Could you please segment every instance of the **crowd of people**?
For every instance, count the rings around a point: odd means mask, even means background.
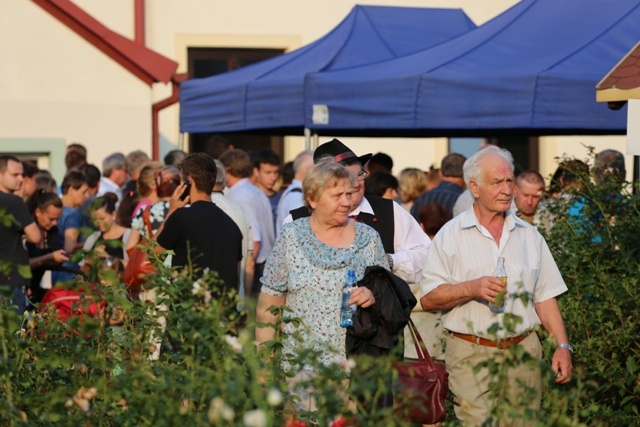
[[[556,297],[567,290],[549,249],[537,228],[550,226],[549,215],[545,215],[546,198],[562,197],[590,167],[579,161],[562,162],[546,190],[543,177],[536,170],[519,170],[509,151],[487,144],[469,158],[453,152],[443,158],[439,169],[408,168],[393,176],[393,158],[383,153],[358,155],[336,138],[322,144],[314,151],[302,151],[286,166],[273,150],[246,152],[219,138],[211,141],[208,153],[169,152],[161,163],[152,161],[143,151],[107,155],[100,168],[87,162],[87,151],[81,144],[70,144],[66,156],[67,171],[59,187],[48,172],[10,155],[0,155],[0,284],[11,291],[10,303],[19,312],[38,309],[49,293],[87,273],[87,253],[102,260],[100,266],[116,266],[121,279],[132,249],[142,240],[155,239],[157,254],[174,253],[164,262],[176,268],[188,268],[197,275],[207,270],[218,272],[222,291],[232,289],[257,303],[256,319],[261,325],[276,324],[273,306],[287,306],[302,324],[287,323],[288,332],[300,331],[304,345],[319,351],[322,364],[347,356],[345,345],[346,329],[340,327],[341,289],[349,269],[362,279],[367,266],[381,266],[407,282],[419,302],[411,315],[434,358],[445,361],[450,377],[450,388],[460,405],[455,407],[457,418],[466,425],[480,425],[489,416],[493,403],[488,396],[488,373],[474,371],[475,366],[517,344],[539,359],[542,347],[534,330],[540,324],[558,344],[551,362],[559,383],[569,382],[572,373],[571,348]],[[595,158],[596,181],[611,176],[624,181],[624,156],[615,150],[605,150]],[[540,371],[524,365],[510,372],[510,392],[516,394],[525,386],[541,389]],[[354,291],[349,302],[364,310],[377,304],[374,294],[363,286]],[[505,313],[516,314],[524,320],[514,329],[493,329]],[[303,365],[289,383],[293,394],[300,379],[313,375],[312,368]],[[273,340],[275,329],[264,326],[255,330],[258,343]],[[506,259],[507,283],[492,275],[499,257]],[[297,409],[313,410],[315,402],[305,393]],[[504,291],[507,297],[501,312],[490,307]],[[520,292],[531,296],[531,304],[508,296]],[[407,344],[404,358],[417,358],[413,346]],[[295,342],[286,342],[284,353],[295,354]],[[580,215],[580,203],[572,201],[567,208]],[[533,410],[540,406],[540,398],[530,401]]]

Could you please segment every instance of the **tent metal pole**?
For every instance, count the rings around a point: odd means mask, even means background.
[[[633,180],[632,191],[634,195],[637,194],[640,189],[640,156],[634,154],[633,159],[634,166],[633,171]]]
[[[312,149],[315,151],[319,144],[319,136],[317,132],[314,132],[313,137],[313,144]]]
[[[304,130],[305,146],[305,150],[310,150],[311,148],[311,131],[309,128],[305,127]]]
[[[178,149],[185,151],[184,148],[184,137],[185,133],[184,132],[180,132],[179,135],[178,145]]]

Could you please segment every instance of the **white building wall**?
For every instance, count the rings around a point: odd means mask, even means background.
[[[151,105],[171,95],[171,85],[157,84],[150,88],[111,59],[62,24],[37,5],[29,1],[0,0],[3,12],[0,16],[0,88],[0,138],[62,138],[68,143],[79,141],[89,148],[89,161],[98,165],[105,156],[116,151],[127,153],[135,149],[151,150]],[[356,1],[328,0],[321,2],[286,0],[271,2],[260,0],[215,1],[211,0],[146,0],[146,43],[148,47],[178,62],[180,72],[186,72],[186,49],[190,46],[235,47],[274,47],[292,50],[315,40],[334,28],[349,12]],[[408,166],[427,168],[432,164],[438,164],[447,151],[446,139],[405,139],[343,138],[358,153],[383,151],[393,156],[395,173]],[[514,4],[517,0],[406,0],[399,2],[368,0],[367,4],[403,6],[462,8],[476,24],[482,24]],[[134,38],[134,0],[75,0],[76,4],[110,28],[129,38]],[[548,138],[541,143],[541,172],[546,175],[556,169],[552,157],[581,150],[578,140],[601,141],[603,148],[617,148],[624,152],[624,137],[611,140],[602,137]],[[178,124],[179,106],[172,106],[160,112],[161,156],[177,145],[180,138]],[[288,137],[285,142],[285,160],[291,159],[305,146],[301,137]]]

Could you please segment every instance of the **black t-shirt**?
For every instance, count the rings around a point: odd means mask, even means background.
[[[23,243],[23,229],[34,222],[29,212],[26,205],[22,199],[16,195],[0,192],[0,218],[4,219],[0,223],[0,260],[11,262],[13,266],[8,276],[0,273],[0,285],[7,285],[14,287],[28,286],[30,280],[21,276],[18,272],[17,265],[29,265],[29,260],[28,255]],[[9,226],[5,225],[8,215],[14,217]]]
[[[27,242],[27,251],[30,258],[36,258],[53,252],[57,250],[64,249],[64,241],[58,231],[56,225],[48,231],[43,233],[43,237],[44,241],[42,247],[38,247],[32,243]],[[44,275],[47,270],[57,270],[61,269],[61,265],[52,261],[40,266],[32,268],[32,277],[30,281],[30,286],[32,294],[30,299],[32,303],[40,302],[48,290],[40,288],[40,283]]]
[[[188,265],[188,247],[190,250],[190,256],[193,266],[196,271],[206,268],[217,272],[227,288],[237,288],[238,282],[238,263],[242,258],[242,235],[238,227],[232,219],[213,203],[199,201],[189,207],[176,210],[167,220],[161,233],[157,238],[158,245],[175,251],[172,261],[172,267],[183,267]]]

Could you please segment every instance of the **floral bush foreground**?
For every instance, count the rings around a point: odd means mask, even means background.
[[[125,287],[92,285],[88,282],[74,283],[74,289],[84,289],[84,295],[74,308],[77,315],[62,323],[54,312],[46,312],[32,319],[22,319],[6,309],[0,310],[2,350],[0,369],[0,425],[127,426],[205,426],[285,426],[291,397],[286,394],[286,377],[294,375],[281,369],[283,335],[277,335],[275,340],[257,349],[251,332],[255,326],[243,312],[237,312],[237,296],[216,292],[218,280],[214,273],[196,281],[186,273],[163,271],[159,264],[160,272],[149,280],[148,287],[155,285],[165,290],[154,304],[129,300]],[[369,404],[385,392],[383,375],[391,370],[391,359],[358,357],[354,360],[336,360],[333,366],[318,365],[313,351],[301,350],[298,355],[290,358],[291,365],[304,363],[313,366],[318,375],[308,381],[317,392],[319,411],[315,413],[298,413],[290,426],[410,426],[390,408],[376,408]],[[351,373],[353,381],[346,393],[357,406],[353,413],[344,398],[344,382]],[[106,302],[97,316],[88,315],[98,300]],[[513,352],[507,359],[513,362],[526,360],[528,356]],[[495,365],[496,391],[501,381],[500,369],[508,364]],[[301,322],[287,316],[288,308],[280,311],[282,322]],[[556,421],[561,414],[551,411],[542,418]],[[110,319],[124,315],[122,324],[111,325]],[[518,402],[509,402],[511,409],[517,408]],[[526,419],[540,414],[524,414]]]
[[[85,292],[74,306],[75,315],[62,323],[55,312],[47,311],[33,318],[21,318],[5,307],[0,308],[0,339],[2,343],[0,374],[0,425],[139,426],[209,425],[232,426],[284,426],[287,404],[292,398],[285,393],[287,375],[273,356],[280,356],[280,337],[262,348],[257,348],[253,339],[254,324],[247,320],[246,312],[238,312],[236,295],[217,291],[219,280],[213,272],[196,281],[186,273],[169,272],[158,263],[159,273],[150,278],[146,288],[156,287],[162,290],[155,303],[131,301],[124,286],[106,286],[80,281],[69,286]],[[351,418],[340,391],[349,370],[356,362],[337,359],[334,367],[316,366],[321,376],[311,381],[320,392],[318,398],[322,410],[315,414],[298,413],[294,425],[352,425],[357,421],[365,425],[375,425],[366,419],[373,419],[386,425],[403,425],[387,410]],[[307,351],[300,353],[292,363],[304,362],[314,366],[315,354]],[[360,388],[375,391],[375,385],[362,382]],[[98,301],[104,301],[97,316],[92,316]],[[111,320],[123,314],[123,321],[116,325]],[[284,315],[284,322],[299,322]],[[107,273],[94,271],[93,275],[102,277]],[[364,395],[357,387],[354,392]]]

